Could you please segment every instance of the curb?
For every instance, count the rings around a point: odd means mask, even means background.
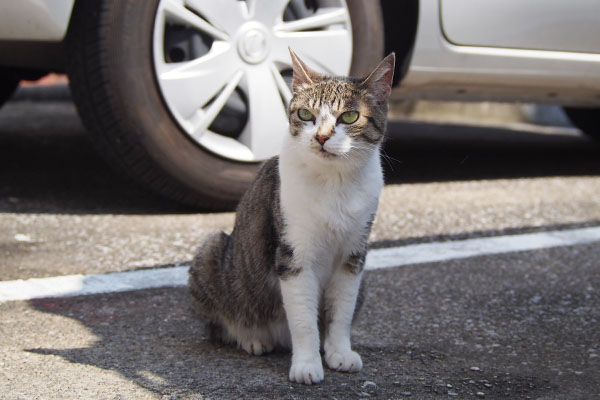
[[[405,101],[391,98],[389,118],[399,120],[413,120],[427,122],[463,122],[506,123],[520,123],[560,127],[572,127],[571,123],[561,107],[556,105],[546,105],[511,103],[481,102],[455,102],[449,101],[409,100]]]
[[[406,120],[428,122],[470,122],[475,123],[479,122],[488,123],[522,123],[546,126],[567,127],[573,126],[560,106],[552,105],[523,104],[515,103],[431,101],[427,100],[400,100],[391,98],[390,103],[389,120]],[[49,85],[31,86],[19,86],[12,98],[12,102],[33,101],[72,101],[71,93],[67,82]]]
[[[39,86],[19,86],[10,100],[14,102],[27,101],[72,101],[71,93],[68,84],[58,84]]]

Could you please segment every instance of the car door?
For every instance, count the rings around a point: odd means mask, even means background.
[[[512,48],[519,49],[564,51],[569,52],[600,53],[600,0],[595,0],[441,0],[441,20],[443,32],[448,41],[457,45]]]

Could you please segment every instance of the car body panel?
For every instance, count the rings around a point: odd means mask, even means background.
[[[596,0],[510,0],[492,1],[470,0],[440,0],[441,20],[444,34],[448,41],[457,45],[514,48],[521,49],[600,53],[600,1]]]
[[[32,41],[55,42],[61,41],[64,37],[66,33],[71,13],[75,0],[0,0],[0,39],[7,41]]]
[[[450,43],[446,38],[441,27],[440,0],[421,0],[417,33],[408,71],[400,85],[397,95],[412,98],[429,98],[463,100],[489,100],[542,102],[596,106],[600,105],[600,54],[476,46],[463,46]]]
[[[408,63],[407,71],[395,93],[398,97],[462,100],[490,100],[536,102],[600,107],[600,25],[594,22],[599,20],[600,4],[599,0],[530,0],[526,2],[519,0],[488,1],[482,6],[483,0],[419,0],[419,12],[416,37]],[[65,35],[75,0],[0,0],[0,38],[1,64],[6,66],[56,69],[61,67],[48,62],[63,62],[61,57],[51,56],[57,52],[31,52],[32,44],[58,45]],[[392,41],[403,38],[387,38]]]

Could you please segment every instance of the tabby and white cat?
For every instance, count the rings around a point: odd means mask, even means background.
[[[353,319],[362,302],[361,278],[367,250],[367,242],[383,182],[380,160],[380,148],[386,127],[387,101],[390,93],[395,59],[393,54],[388,55],[366,79],[325,76],[310,69],[290,50],[293,63],[293,95],[289,107],[290,131],[286,138],[280,155],[265,162],[253,184],[240,201],[232,234],[219,233],[210,236],[200,249],[191,266],[189,283],[200,312],[213,338],[236,344],[249,353],[258,355],[280,348],[292,349],[292,363],[289,375],[290,380],[306,384],[319,383],[324,376],[320,351],[322,338],[325,360],[329,368],[339,371],[355,372],[363,368],[360,356],[351,349],[350,330]]]

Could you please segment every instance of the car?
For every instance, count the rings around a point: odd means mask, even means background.
[[[288,45],[318,71],[335,75],[364,76],[387,52],[396,51],[397,61],[394,96],[407,99],[492,100],[562,104],[575,124],[597,138],[600,100],[600,3],[595,0],[507,0],[483,3],[473,0],[78,0],[2,0],[0,6],[0,102],[7,100],[21,79],[33,79],[51,71],[67,72],[74,103],[99,152],[116,168],[153,191],[182,204],[209,209],[231,209],[251,182],[261,162],[277,154],[287,125],[286,106],[290,99],[291,63]]]

